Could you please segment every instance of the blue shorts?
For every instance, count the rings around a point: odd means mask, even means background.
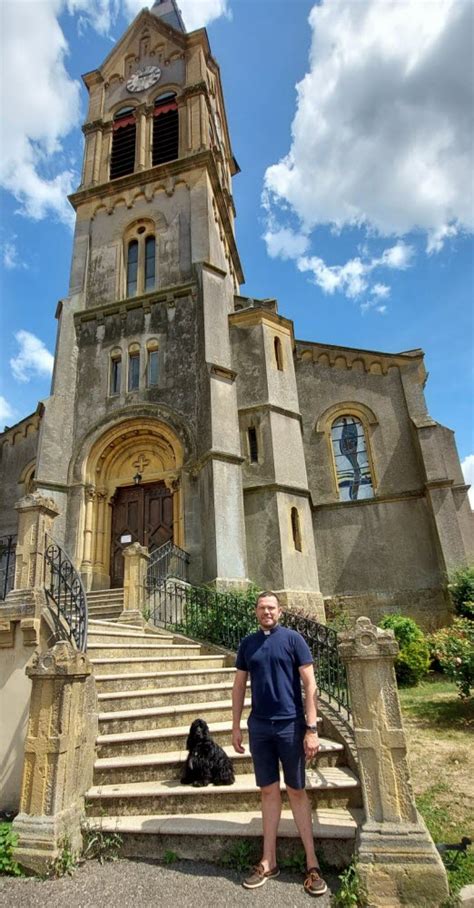
[[[294,789],[305,789],[305,757],[303,741],[306,729],[304,717],[299,717],[290,719],[272,720],[261,719],[250,715],[248,722],[250,750],[254,766],[257,786],[264,787],[279,781],[280,776],[279,761],[282,765],[285,784]]]

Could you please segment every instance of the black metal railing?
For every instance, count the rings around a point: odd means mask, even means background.
[[[170,577],[187,582],[188,576],[189,554],[175,544],[171,541],[168,541],[153,552],[147,567],[147,586],[151,588],[154,585],[160,584],[163,580]]]
[[[164,578],[147,587],[147,608],[151,622],[157,626],[173,630],[197,640],[214,644],[236,652],[243,637],[258,628],[255,613],[255,597],[237,593],[219,592],[209,588],[198,588]],[[283,612],[280,621],[282,625],[295,629],[303,635],[313,655],[318,688],[325,693],[329,701],[340,711],[350,712],[346,670],[337,650],[337,632],[311,619],[288,612]]]
[[[71,559],[61,546],[50,537],[46,541],[44,560],[44,577],[45,591],[52,604],[52,612],[56,614],[58,635],[75,642],[79,651],[85,651],[87,644],[87,633],[88,619],[86,594],[80,576]]]
[[[14,583],[15,566],[16,558],[16,549],[17,537],[14,535],[10,535],[0,538],[0,600],[4,600],[9,592],[13,589]]]

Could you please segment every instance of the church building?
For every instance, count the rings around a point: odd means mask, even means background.
[[[153,552],[170,539],[189,555],[189,582],[244,589],[249,582],[278,591],[286,605],[323,619],[342,610],[376,620],[389,611],[402,610],[428,628],[445,624],[449,608],[446,588],[448,571],[469,562],[472,515],[452,431],[438,424],[428,413],[423,390],[427,375],[421,349],[391,353],[335,346],[295,337],[292,321],[279,312],[277,301],[242,295],[244,276],[235,237],[232,179],[240,172],[232,148],[218,63],[213,57],[205,28],[187,34],[175,0],[162,0],[138,15],[101,66],[83,77],[89,94],[81,184],[70,198],[76,220],[69,292],[57,307],[58,330],[51,395],[34,413],[0,435],[2,489],[0,537],[16,535],[15,501],[34,489],[55,501],[60,511],[54,530],[80,572],[87,591],[122,587],[124,545],[136,540]]]

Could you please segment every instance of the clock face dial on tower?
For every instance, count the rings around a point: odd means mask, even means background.
[[[161,78],[161,71],[159,67],[155,66],[146,66],[138,69],[128,80],[126,84],[127,90],[130,92],[141,92],[153,86]]]

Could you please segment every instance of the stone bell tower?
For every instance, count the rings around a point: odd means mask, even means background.
[[[247,574],[240,445],[235,377],[232,367],[228,319],[243,276],[235,240],[231,177],[239,171],[231,149],[219,71],[204,28],[187,34],[174,0],[165,0],[141,11],[101,66],[83,77],[89,96],[82,180],[70,199],[76,218],[69,296],[58,304],[58,336],[53,389],[42,423],[36,475],[36,488],[55,498],[62,515],[58,523],[61,539],[79,567],[88,589],[121,585],[123,540],[142,542],[152,550],[171,538],[191,555],[191,581],[245,585]]]

